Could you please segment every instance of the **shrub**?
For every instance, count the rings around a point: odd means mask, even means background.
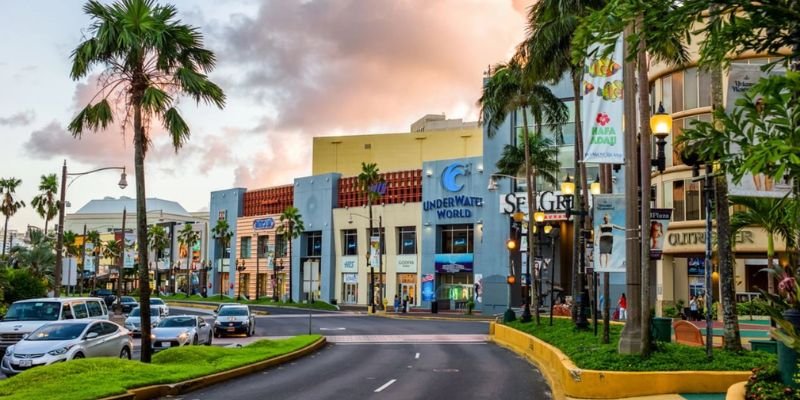
[[[46,296],[46,286],[44,280],[36,276],[29,269],[6,269],[2,271],[3,278],[0,281],[4,294],[3,303],[10,304],[19,300],[41,297]]]
[[[671,306],[667,306],[663,308],[662,313],[663,316],[669,318],[676,318],[680,317],[680,313],[676,307]]]
[[[745,302],[737,303],[737,315],[757,315],[761,316],[765,315],[769,315],[766,310],[767,304],[765,301],[757,299],[751,301]]]
[[[753,369],[753,373],[745,386],[746,390],[745,398],[748,400],[779,400],[800,399],[800,391],[795,390],[783,384],[779,372],[775,366],[766,367]]]

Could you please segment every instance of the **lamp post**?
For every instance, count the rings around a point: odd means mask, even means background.
[[[372,211],[370,206],[370,217],[355,213],[349,213],[348,225],[353,223],[352,217],[355,216],[369,220],[369,228],[367,240],[368,248],[366,254],[367,267],[369,267],[370,275],[370,283],[368,295],[368,301],[371,307],[371,312],[375,314],[376,303],[375,298],[375,275],[372,267],[370,264],[370,254],[371,238],[373,234],[373,224]],[[382,306],[384,294],[383,291],[384,281],[382,271],[382,260],[383,254],[381,253],[383,241],[383,235],[382,214],[378,216],[379,223],[378,244],[378,258],[379,270],[381,282],[379,282],[380,287],[379,294],[380,299],[378,301]]]
[[[245,271],[246,267],[245,263],[245,259],[238,259],[236,265],[236,269],[238,276],[238,281],[239,285],[237,297],[237,301],[241,299],[242,283],[242,273]]]
[[[588,322],[586,312],[586,308],[588,301],[588,293],[586,293],[585,274],[585,237],[585,232],[583,231],[584,219],[587,213],[583,210],[573,211],[573,198],[575,194],[576,186],[568,175],[561,184],[561,193],[567,198],[566,207],[567,218],[569,219],[571,215],[575,215],[579,217],[579,221],[574,224],[575,228],[581,230],[579,235],[580,241],[578,245],[578,250],[577,287],[572,290],[575,295],[575,304],[577,308],[576,328],[581,329],[588,329]]]
[[[670,114],[666,113],[662,103],[660,103],[656,113],[651,116],[650,123],[652,134],[656,139],[657,151],[657,157],[651,160],[651,166],[656,167],[659,173],[663,173],[665,169],[665,151],[666,139],[672,131],[672,126],[673,120]]]
[[[70,184],[74,183],[75,180],[81,176],[101,171],[115,169],[122,170],[121,176],[118,185],[121,189],[125,189],[127,186],[125,167],[109,167],[101,168],[85,172],[75,173],[68,173],[65,159],[62,167],[61,186],[60,201],[58,206],[59,210],[56,249],[55,248],[56,256],[54,272],[54,297],[59,297],[60,293],[62,261],[63,255],[63,239],[66,197],[66,191],[68,186],[66,181],[68,176],[74,177]]]

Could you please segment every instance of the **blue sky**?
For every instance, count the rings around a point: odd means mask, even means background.
[[[174,1],[183,21],[199,27],[206,37],[206,46],[217,53],[219,64],[210,77],[224,89],[229,99],[224,110],[197,105],[184,98],[179,108],[193,131],[189,144],[176,155],[156,124],[153,128],[154,145],[146,160],[147,196],[176,200],[191,212],[208,206],[209,191],[237,186],[253,188],[289,183],[295,177],[310,174],[312,136],[408,131],[409,124],[426,113],[446,112],[449,118],[477,119],[476,101],[479,96],[483,69],[506,58],[524,35],[524,0],[420,0],[370,1],[366,0],[262,1],[227,0],[221,1]],[[130,131],[124,137],[118,125],[109,131],[86,135],[80,141],[71,138],[64,128],[94,92],[90,80],[75,82],[68,77],[71,50],[80,42],[89,23],[80,1],[3,1],[4,22],[0,27],[0,177],[16,177],[24,180],[17,196],[29,204],[42,174],[57,173],[66,158],[70,171],[77,172],[108,166],[127,165],[130,185],[125,191],[117,188],[118,173],[106,172],[84,177],[71,186],[67,194],[73,212],[92,198],[134,196],[133,153]],[[10,220],[10,228],[24,229],[27,224],[43,225],[29,206]]]

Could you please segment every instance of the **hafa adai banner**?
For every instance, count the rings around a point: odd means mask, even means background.
[[[594,163],[624,164],[624,144],[622,126],[624,112],[623,107],[623,82],[622,77],[623,53],[622,36],[617,41],[613,52],[607,56],[603,56],[600,49],[595,48],[595,54],[586,59],[585,64],[584,79],[582,83],[583,95],[582,107],[584,155],[582,161]]]
[[[370,258],[369,260],[370,268],[379,268],[380,260],[380,236],[370,236]]]
[[[664,209],[654,208],[650,210],[650,260],[660,260],[663,252],[663,248],[664,240],[667,234],[668,228],[672,213],[672,209]]]
[[[626,201],[624,195],[616,194],[600,194],[595,196],[593,209],[594,233],[595,242],[593,259],[595,272],[625,272],[625,211]]]
[[[732,114],[736,101],[744,97],[748,90],[757,83],[760,78],[765,78],[771,75],[784,74],[785,70],[775,69],[769,72],[762,72],[759,65],[734,64],[730,65],[726,105],[726,113]],[[732,176],[728,175],[729,195],[734,196],[763,197],[785,197],[791,189],[791,182],[776,181],[762,174],[754,175],[748,173],[743,176],[739,184],[733,184]],[[730,152],[734,154],[740,152],[737,144],[731,144]],[[757,102],[761,99],[753,99]]]

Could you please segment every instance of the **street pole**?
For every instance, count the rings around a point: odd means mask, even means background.
[[[378,235],[379,239],[378,249],[379,279],[379,291],[380,297],[379,301],[381,309],[385,312],[385,292],[384,294],[386,280],[383,274],[383,250],[383,236],[382,213],[379,217],[379,231]]]
[[[555,297],[554,296],[553,288],[555,276],[555,234],[552,234],[550,240],[551,238],[551,256],[550,279],[550,288],[549,292],[550,302],[550,312],[549,323],[551,327],[553,324],[553,317]]]
[[[260,283],[259,279],[260,275],[259,276],[260,268],[260,257],[261,249],[259,245],[260,241],[260,235],[256,235],[256,245],[257,250],[256,261],[256,281],[255,300],[257,301],[259,297],[259,283]]]
[[[706,355],[709,360],[713,358],[712,348],[713,342],[713,326],[711,309],[713,304],[711,264],[712,250],[712,242],[711,238],[712,232],[712,200],[714,193],[712,183],[712,165],[706,164],[706,174],[703,181],[706,198],[705,205],[706,220],[705,243],[705,260],[704,264],[705,268],[706,320]]]
[[[61,185],[59,209],[59,214],[57,234],[56,249],[55,248],[56,256],[54,270],[54,286],[53,293],[56,298],[60,296],[61,275],[63,260],[63,239],[65,211],[65,197],[67,173],[67,165],[65,159],[62,168]]]
[[[120,254],[118,260],[118,270],[117,293],[117,300],[121,299],[122,293],[122,275],[123,271],[125,254],[126,234],[126,225],[127,211],[126,207],[123,208],[122,225],[122,237],[120,249]],[[117,303],[115,306],[115,311],[121,311],[121,303]]]
[[[371,240],[373,233],[373,220],[371,198],[370,193],[367,194],[368,200],[369,216],[368,220],[369,224],[369,232],[367,236],[367,249],[366,256],[367,266],[370,272],[370,285],[368,299],[371,308],[371,312],[375,314],[375,305],[374,294],[375,282],[374,271],[373,267],[370,263],[371,244]]]

